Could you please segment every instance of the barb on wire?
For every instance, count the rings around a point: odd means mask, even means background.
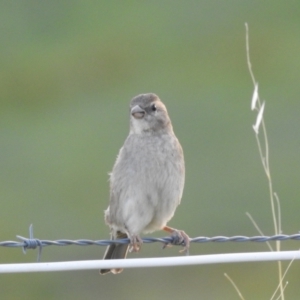
[[[33,226],[32,223],[29,227],[29,239],[18,235],[16,237],[21,240],[23,241],[22,246],[21,245],[24,254],[26,254],[26,250],[29,249],[36,249],[38,246],[39,248],[38,256],[37,258],[37,262],[40,262],[42,250],[43,245],[41,241],[39,239],[35,239],[33,236]]]

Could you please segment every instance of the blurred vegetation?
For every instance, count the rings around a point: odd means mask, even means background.
[[[170,225],[184,230],[191,236],[236,235],[257,235],[256,231],[244,212],[250,212],[265,234],[272,234],[273,230],[267,183],[263,173],[252,128],[256,116],[250,110],[250,101],[253,88],[246,64],[244,23],[248,22],[250,29],[250,49],[254,72],[259,82],[260,94],[266,101],[265,115],[271,151],[271,169],[275,188],[281,199],[283,227],[284,233],[295,233],[299,231],[299,199],[300,100],[300,68],[299,1],[169,1],[78,1],[23,1],[0,1],[0,154],[1,240],[15,240],[15,234],[28,236],[28,225],[33,223],[35,236],[42,239],[79,238],[103,239],[108,237],[108,229],[103,222],[103,211],[108,205],[108,176],[118,151],[128,132],[128,103],[137,93],[156,92],[167,105],[176,133],[184,147],[187,171],[184,197]],[[246,299],[269,299],[277,286],[277,273],[276,262],[243,264],[126,270],[119,276],[99,276],[97,271],[64,273],[22,274],[2,275],[0,286],[3,299],[150,299],[238,299],[237,294],[222,273],[227,272],[239,287]],[[96,259],[102,258],[104,247],[45,247],[41,261],[54,261]],[[191,254],[203,254],[268,250],[265,244],[192,244]],[[20,249],[1,249],[1,263],[35,262],[37,251],[29,251],[25,257]],[[295,261],[286,278],[289,282],[286,292],[286,299],[296,299],[299,294],[299,263]],[[170,256],[179,254],[176,247],[162,251],[158,244],[144,246],[141,252],[130,257]],[[299,243],[283,243],[283,249],[299,249]]]

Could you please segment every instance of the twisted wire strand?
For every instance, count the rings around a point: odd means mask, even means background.
[[[22,237],[17,235],[17,238],[21,240],[21,242],[13,241],[4,241],[0,242],[0,247],[22,247],[23,253],[26,254],[27,249],[34,249],[38,248],[37,262],[40,262],[43,247],[48,246],[67,246],[71,245],[82,246],[88,246],[92,245],[103,246],[107,246],[113,244],[129,244],[130,242],[129,238],[124,239],[112,240],[91,240],[87,239],[71,240],[67,239],[51,240],[43,240],[37,239],[33,237],[33,228],[32,223],[29,228],[29,238]],[[229,237],[223,236],[207,237],[199,236],[201,237],[190,238],[190,243],[197,243],[218,242],[222,243],[227,242],[262,242],[277,241],[296,240],[300,240],[300,232],[299,234],[287,235],[283,234],[270,236],[254,236],[250,237],[244,236],[235,236]],[[166,246],[167,244],[180,245],[184,245],[184,241],[178,241],[178,237],[174,236],[168,236],[170,237],[157,238],[151,237],[142,239],[144,243],[149,243],[158,242],[162,243]],[[186,251],[185,250],[186,255],[190,254]]]
[[[29,249],[34,249],[47,246],[67,246],[71,245],[80,246],[88,246],[92,245],[101,246],[107,246],[113,244],[127,244],[131,241],[127,238],[126,239],[110,240],[93,240],[85,239],[71,240],[67,239],[51,240],[43,240],[37,239],[32,237],[28,238],[17,236],[22,241],[4,241],[0,242],[0,247],[22,247],[24,250]],[[228,242],[259,242],[282,241],[293,240],[295,241],[300,240],[300,234],[294,234],[290,235],[282,234],[277,235],[269,236],[254,236],[250,237],[244,236],[234,236],[228,237],[224,236],[206,237],[202,236],[189,239],[191,243],[198,243],[217,242],[221,243]],[[170,236],[170,237],[157,238],[151,237],[142,239],[144,243],[148,243],[159,242],[165,244],[177,244],[174,241],[174,237]]]
[[[124,239],[112,240],[92,240],[86,239],[72,240],[66,239],[52,240],[42,240],[34,238],[33,233],[33,227],[32,223],[29,227],[29,238],[27,238],[17,235],[17,238],[22,242],[12,241],[4,241],[0,242],[0,247],[22,247],[23,253],[26,254],[26,249],[34,249],[38,248],[38,254],[37,261],[40,262],[43,247],[48,246],[67,246],[71,245],[82,246],[88,246],[92,245],[103,246],[107,246],[113,244],[129,244],[130,242],[129,238]],[[224,236],[206,237],[201,237],[190,238],[190,243],[225,242],[262,242],[277,241],[296,240],[300,240],[300,232],[299,234],[287,235],[282,234],[278,235],[268,236],[254,236],[250,237],[244,236],[236,236],[228,237]],[[184,241],[179,241],[177,236],[173,235],[168,237],[159,238],[155,238],[151,237],[142,239],[144,243],[162,242],[166,246],[167,244],[180,245],[184,245]],[[186,251],[186,255],[188,255],[188,251]]]

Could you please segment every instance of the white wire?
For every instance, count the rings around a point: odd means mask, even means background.
[[[107,260],[72,261],[66,262],[32,263],[12,264],[4,264],[0,265],[0,273],[18,273],[41,272],[70,271],[115,268],[164,267],[171,266],[197,265],[204,264],[236,263],[241,262],[249,262],[270,261],[287,260],[300,259],[300,251],[282,251],[280,252],[262,252],[240,253],[206,255],[189,256],[169,257],[153,258],[131,259]]]

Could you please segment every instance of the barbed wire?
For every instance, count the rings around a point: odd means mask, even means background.
[[[34,226],[30,225],[29,230],[29,238],[24,237],[17,235],[17,238],[22,241],[0,241],[0,247],[21,247],[25,255],[27,249],[34,249],[39,248],[38,259],[36,260],[40,261],[41,253],[43,247],[48,246],[68,246],[72,245],[79,246],[89,246],[93,245],[100,246],[107,246],[113,244],[127,244],[131,242],[128,238],[123,239],[111,240],[95,240],[85,239],[71,240],[67,239],[49,240],[44,240],[38,239],[33,237],[33,227]],[[300,241],[300,233],[289,235],[283,234],[268,236],[251,236],[251,237],[239,235],[240,236],[230,236],[232,237],[221,236],[207,237],[203,236],[192,238],[190,239],[190,243],[204,243],[213,242],[217,243],[232,242],[258,242],[258,243],[274,241],[285,241],[289,240]],[[178,243],[178,242],[175,236],[171,236],[167,237],[159,238],[151,237],[147,238],[143,238],[143,243],[150,243],[159,242],[164,244],[183,245],[183,243]]]
[[[80,246],[89,246],[93,245],[100,246],[107,246],[113,244],[127,244],[131,241],[128,238],[115,240],[95,240],[85,239],[71,240],[67,239],[49,240],[42,240],[35,238],[28,238],[16,236],[23,241],[1,241],[0,244],[1,247],[21,247],[25,249],[36,249],[37,247],[54,246],[67,246],[71,245]],[[281,235],[265,236],[254,236],[250,237],[244,236],[234,236],[228,237],[224,236],[206,237],[202,236],[189,239],[191,243],[200,243],[217,242],[221,243],[228,242],[268,242],[273,241],[300,240],[300,234],[294,234],[290,235],[280,234]],[[174,237],[170,236],[171,237],[155,238],[156,237],[143,238],[143,243],[149,243],[160,242],[164,244],[174,244]]]

